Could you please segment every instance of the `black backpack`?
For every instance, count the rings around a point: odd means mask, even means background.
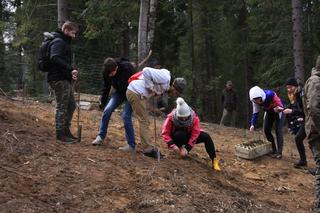
[[[37,65],[39,70],[40,70],[43,72],[49,72],[50,66],[51,66],[50,59],[50,45],[51,43],[55,38],[54,34],[48,32],[44,32],[46,33],[43,33],[44,37],[44,39],[40,47],[38,59],[38,63]]]

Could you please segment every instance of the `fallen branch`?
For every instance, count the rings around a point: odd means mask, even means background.
[[[3,136],[8,140],[8,136],[10,136],[14,138],[17,142],[20,142],[16,135],[14,133],[10,133],[10,132],[8,129],[4,134]],[[11,142],[10,139],[9,141]]]
[[[92,162],[96,163],[96,161],[88,157],[87,158],[88,160]]]
[[[1,93],[7,98],[10,100],[14,100],[14,99],[10,97],[0,88]]]

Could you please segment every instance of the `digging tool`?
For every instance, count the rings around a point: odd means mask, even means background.
[[[156,116],[155,112],[156,102],[157,104],[156,99],[156,97],[153,97],[153,112],[154,128],[154,144],[157,145],[157,135],[156,130],[157,132],[156,123]],[[160,152],[159,148],[155,149],[157,150],[157,161],[160,162],[161,155]]]
[[[74,82],[74,86],[77,92],[78,96],[77,107],[78,107],[77,110],[77,134],[78,142],[82,142],[81,141],[82,125],[80,125],[80,84],[79,79],[80,81],[79,76],[80,78],[79,72],[78,74],[77,81]],[[73,54],[73,65],[75,62],[75,54]]]
[[[147,56],[145,57],[147,58],[145,58],[138,64],[137,69],[140,70],[140,69],[148,60],[152,54],[152,50],[150,50]]]
[[[77,116],[77,126],[78,130],[77,131],[78,142],[82,142],[81,141],[82,125],[80,125],[80,90],[79,81],[77,84],[78,100]]]

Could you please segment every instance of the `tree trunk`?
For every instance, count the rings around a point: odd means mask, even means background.
[[[293,38],[293,45],[294,65],[294,74],[298,81],[298,82],[303,83],[305,79],[304,70],[304,63],[303,44],[302,32],[303,32],[301,13],[302,8],[301,5],[301,0],[292,0],[292,12],[293,32],[292,30]]]
[[[149,0],[140,0],[140,11],[139,20],[138,39],[138,61],[140,62],[146,57],[147,53],[147,40],[148,24],[148,20],[149,4]]]
[[[63,24],[67,19],[67,1],[65,0],[57,0],[57,4],[58,16],[58,21],[57,19],[58,24],[58,28],[60,28],[60,30]]]
[[[193,91],[191,95],[191,100],[195,102],[193,103],[196,103],[196,93],[197,95],[196,89],[197,91],[196,84],[196,79],[195,66],[194,49],[194,39],[193,22],[193,0],[189,0],[189,9],[190,27],[190,52],[191,64],[192,82],[192,90],[190,91]]]
[[[122,51],[121,55],[125,57],[128,57],[129,59],[129,47],[130,43],[129,32],[129,28],[127,27],[122,33],[122,49],[121,53]]]
[[[156,13],[157,5],[158,1],[156,0],[150,0],[149,18],[148,24],[148,28],[147,45],[147,52],[149,52],[152,47],[152,44],[154,40],[154,35],[156,19]]]
[[[1,78],[6,79],[5,76],[6,76],[4,63],[5,61],[4,62],[5,52],[5,47],[4,43],[3,34],[2,30],[0,28],[0,74]],[[0,4],[0,20],[1,22],[4,21],[4,10],[3,12],[4,8],[4,3],[3,0]],[[5,83],[4,81],[3,83]]]

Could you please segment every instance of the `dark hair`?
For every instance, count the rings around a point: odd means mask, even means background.
[[[161,68],[161,66],[160,62],[156,59],[152,58],[154,59],[150,59],[148,62],[148,66],[154,68]]]
[[[78,24],[75,23],[70,21],[66,21],[62,26],[62,31],[67,30],[73,30],[78,31],[79,29],[79,28]]]
[[[110,57],[109,57],[105,59],[104,62],[104,71],[108,74],[114,70],[117,67],[117,63],[115,59]]]

